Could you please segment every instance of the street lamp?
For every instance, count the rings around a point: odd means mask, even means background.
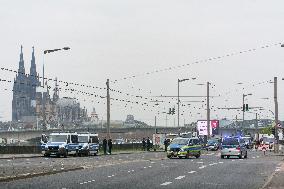
[[[245,101],[244,103],[245,100],[246,95],[247,96],[251,96],[253,94],[250,93],[248,94],[243,94],[243,107],[245,106]],[[244,118],[245,120],[244,116],[245,112],[244,114],[245,110],[244,107],[243,110],[243,123],[242,121],[243,124],[242,125],[244,129]]]
[[[180,97],[179,92],[179,83],[182,82],[190,80],[188,79],[178,79],[178,114],[177,112],[178,116],[178,128],[179,126],[179,120],[180,112],[179,114],[180,110],[179,112],[180,108],[180,104],[179,95]],[[193,80],[197,78],[192,78]]]

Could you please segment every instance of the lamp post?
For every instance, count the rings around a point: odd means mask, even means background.
[[[43,78],[42,76],[43,82],[42,86],[44,89],[44,79],[45,81],[44,74],[44,56],[45,54],[54,52],[62,50],[70,50],[70,47],[65,47],[58,49],[44,50],[43,53],[44,53],[43,58]],[[44,91],[42,94],[42,105],[43,111],[42,109],[43,113],[43,127],[45,130],[46,126],[46,109],[45,105],[46,101],[44,101],[44,99],[46,100],[44,96]]]
[[[180,110],[180,102],[179,95],[180,97],[179,92],[180,94],[179,89],[179,85],[180,87],[179,83],[182,82],[190,80],[188,79],[178,79],[178,114],[177,112],[178,116],[178,128],[180,125],[179,124]]]

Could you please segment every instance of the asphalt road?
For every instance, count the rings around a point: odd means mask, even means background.
[[[253,188],[257,189],[262,187],[283,161],[283,157],[267,155],[265,156],[260,152],[255,152],[249,151],[249,159],[220,159],[220,152],[209,152],[203,155],[198,159],[166,159],[164,153],[156,153],[152,152],[148,153],[116,155],[108,156],[72,158],[63,159],[57,158],[51,159],[67,165],[78,162],[85,168],[80,170],[60,173],[49,175],[40,176],[1,183],[1,188],[111,188],[119,188],[206,188],[247,189]],[[34,158],[33,163],[29,164],[31,166],[38,161],[48,160],[41,158]]]

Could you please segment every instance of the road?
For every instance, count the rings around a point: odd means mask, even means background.
[[[165,158],[165,154],[161,152],[157,153],[153,152],[133,154],[124,154],[107,156],[89,157],[71,157],[66,159],[62,158],[34,158],[28,161],[33,161],[28,165],[32,166],[38,162],[50,162],[50,160],[69,166],[78,162],[83,169],[72,171],[34,177],[5,182],[1,182],[1,188],[111,188],[135,188],[139,189],[146,188],[214,188],[246,189],[250,188],[255,189],[261,188],[265,184],[269,178],[283,162],[283,157],[275,156],[269,154],[265,156],[260,152],[249,151],[249,159],[220,159],[220,152],[209,152],[203,155],[198,159],[169,159]]]

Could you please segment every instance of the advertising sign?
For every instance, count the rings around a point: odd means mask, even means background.
[[[197,121],[197,129],[199,133],[199,135],[207,135],[207,121],[205,120],[206,121],[202,120],[198,120],[200,121]],[[211,120],[210,123],[210,135],[217,135],[219,131],[219,120]]]

